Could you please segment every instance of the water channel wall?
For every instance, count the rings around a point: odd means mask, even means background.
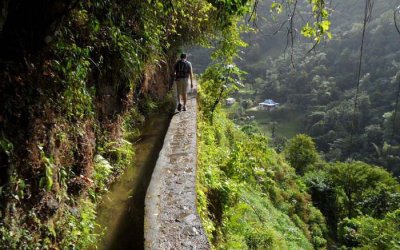
[[[188,110],[176,113],[172,119],[160,153],[147,192],[145,200],[145,218],[144,225],[145,249],[210,249],[209,244],[196,209],[196,193],[195,189],[197,156],[196,151],[196,128],[197,106],[195,90],[189,94],[188,101]]]

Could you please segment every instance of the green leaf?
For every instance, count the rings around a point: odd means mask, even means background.
[[[316,32],[314,28],[309,25],[309,23],[308,23],[302,28],[301,33],[302,35],[309,38],[313,37]]]
[[[278,14],[280,14],[281,13],[283,8],[282,5],[282,4],[275,2],[274,1],[271,5],[271,10],[277,13]]]
[[[52,187],[53,183],[53,181],[51,177],[46,177],[46,191],[50,191]]]
[[[331,22],[329,20],[325,20],[321,22],[320,23],[321,33],[324,34],[330,29]]]

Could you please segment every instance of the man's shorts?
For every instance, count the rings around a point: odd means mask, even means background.
[[[177,91],[179,95],[183,95],[187,93],[187,91],[189,83],[189,78],[181,78],[176,80],[177,87]]]

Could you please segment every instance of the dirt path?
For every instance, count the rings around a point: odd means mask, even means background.
[[[192,93],[189,96],[187,111],[178,113],[173,117],[165,139],[163,148],[160,153],[146,196],[145,205],[145,249],[210,249],[208,241],[201,224],[196,208],[196,193],[195,188],[196,180],[196,122],[197,110],[196,95]]]

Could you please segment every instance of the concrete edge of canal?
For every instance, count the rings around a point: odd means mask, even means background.
[[[188,110],[175,114],[172,119],[165,138],[163,147],[159,155],[145,198],[145,210],[144,227],[145,249],[211,249],[196,208],[196,192],[195,188],[196,182],[197,150],[196,128],[197,110],[196,95],[193,93],[188,95],[188,102],[187,106]]]

